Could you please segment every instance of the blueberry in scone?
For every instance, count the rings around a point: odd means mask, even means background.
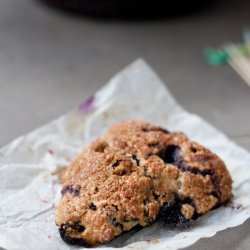
[[[231,196],[232,180],[224,163],[218,156],[199,144],[188,139],[186,135],[180,132],[169,132],[163,128],[140,121],[125,121],[112,126],[105,135],[87,146],[69,166],[62,177],[62,196],[56,211],[56,222],[62,239],[69,244],[92,246],[108,242],[123,232],[131,229],[136,226],[146,226],[157,220],[162,220],[169,224],[178,224],[192,220],[229,201]]]

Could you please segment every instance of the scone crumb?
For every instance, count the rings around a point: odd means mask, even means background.
[[[193,216],[195,209],[194,211],[194,207],[188,204],[184,204],[183,206],[182,204],[181,212],[187,219],[191,219]]]

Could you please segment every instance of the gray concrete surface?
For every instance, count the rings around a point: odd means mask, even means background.
[[[214,68],[207,65],[202,54],[202,49],[207,45],[219,46],[226,42],[236,42],[241,40],[242,30],[246,27],[250,27],[250,1],[221,1],[217,6],[205,12],[192,16],[169,20],[145,22],[133,22],[101,21],[69,16],[47,8],[35,0],[1,0],[0,6],[0,147],[22,134],[26,133],[66,112],[96,91],[118,71],[138,57],[144,57],[160,75],[173,93],[180,104],[190,111],[198,114],[223,131],[231,138],[250,151],[250,89],[229,66]],[[242,226],[224,231],[209,239],[203,239],[187,249],[250,249],[250,239],[248,232],[250,220]]]

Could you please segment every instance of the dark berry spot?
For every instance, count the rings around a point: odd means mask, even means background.
[[[160,211],[160,218],[165,222],[168,224],[177,224],[184,223],[188,221],[182,213],[181,214],[182,203],[174,201],[175,202],[168,203],[164,203]]]
[[[198,152],[197,151],[197,149],[196,148],[192,146],[191,148],[191,152],[194,153]]]
[[[119,160],[115,161],[112,165],[112,168],[116,168],[118,165],[119,167],[119,165],[121,162],[121,160]]]
[[[186,171],[191,172],[189,173],[197,174],[199,170],[200,169],[194,168],[192,168],[188,166],[185,170]]]
[[[211,178],[213,178],[212,175],[213,177],[213,172],[209,169],[199,170],[198,168],[197,171],[198,171],[200,175],[204,176],[209,175],[211,175]]]
[[[122,170],[120,174],[117,175],[122,176],[127,174],[129,173],[125,170]]]
[[[62,225],[59,229],[59,232],[61,237],[64,241],[65,242],[70,245],[78,245],[82,246],[87,247],[89,246],[87,242],[81,238],[72,238],[72,237],[68,235],[67,230],[67,229],[66,225]],[[80,230],[84,230],[82,231],[80,232],[83,232],[85,230],[81,228]],[[81,227],[83,227],[82,225]]]
[[[189,221],[190,219],[188,219],[182,214],[181,209],[184,204],[188,204],[194,207],[195,209],[195,207],[192,200],[190,198],[180,199],[181,198],[177,196],[179,195],[175,195],[175,197],[173,201],[168,203],[167,202],[163,204],[162,209],[161,207],[159,218],[161,219],[168,224],[175,225],[185,223]],[[192,219],[193,220],[198,218],[198,215],[196,211],[195,211],[191,219]]]
[[[138,167],[140,163],[140,161],[137,157],[136,155],[132,155],[133,160],[135,160],[137,165]]]
[[[72,223],[67,223],[64,225],[65,229],[68,229],[69,228],[74,230],[78,232],[78,233],[82,233],[85,229],[85,227],[81,225],[80,224],[79,220],[78,222]]]
[[[110,216],[108,217],[109,219],[110,224],[111,224],[115,227],[120,227],[122,230],[123,226],[123,225],[115,220],[117,219],[115,218]]]
[[[217,191],[214,191],[210,194],[212,195],[218,199],[219,199],[219,195]]]
[[[75,190],[73,195],[75,196],[79,196],[80,192],[80,188],[82,187],[78,186]]]
[[[180,161],[180,157],[179,155],[180,151],[180,147],[179,147],[175,145],[169,145],[158,153],[158,156],[162,158],[162,160],[166,163],[172,164],[176,164]]]
[[[91,202],[89,205],[89,209],[90,209],[95,211],[96,209],[96,205],[93,205],[95,204]]]
[[[199,169],[195,169],[187,165],[187,163],[180,154],[181,149],[180,148],[179,146],[175,145],[170,145],[165,148],[161,150],[158,154],[158,155],[164,162],[169,164],[173,164],[178,167],[181,171],[185,171],[192,172],[195,174],[199,173],[196,171]]]
[[[154,193],[153,192],[154,199],[157,200],[158,200],[159,196],[158,194]]]
[[[158,143],[149,143],[148,146],[151,147],[156,147],[160,144]]]
[[[85,227],[81,225],[80,226],[80,222],[77,222],[73,223],[67,223],[62,225],[62,226],[65,230],[70,229],[72,229],[78,232],[83,232],[85,229]]]
[[[78,232],[83,232],[85,229],[86,228],[78,223],[77,223],[73,225],[72,228],[73,229]]]
[[[73,188],[73,185],[68,185],[64,187],[61,192],[62,195],[66,194],[67,192],[72,194],[74,196],[79,196],[80,192],[81,186],[77,185],[76,188]]]
[[[213,172],[211,172],[211,179],[215,190],[214,191],[213,193],[212,191],[212,195],[216,197],[217,199],[218,197],[218,202],[220,201],[221,195],[220,186],[218,182],[216,174]]]

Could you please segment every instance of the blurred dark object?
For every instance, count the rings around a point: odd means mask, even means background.
[[[73,13],[93,16],[117,18],[152,18],[167,17],[176,16],[180,15],[193,13],[204,9],[216,1],[217,0],[204,0],[202,1],[194,0],[132,0],[41,0],[51,6],[58,7],[63,10],[69,11]]]

